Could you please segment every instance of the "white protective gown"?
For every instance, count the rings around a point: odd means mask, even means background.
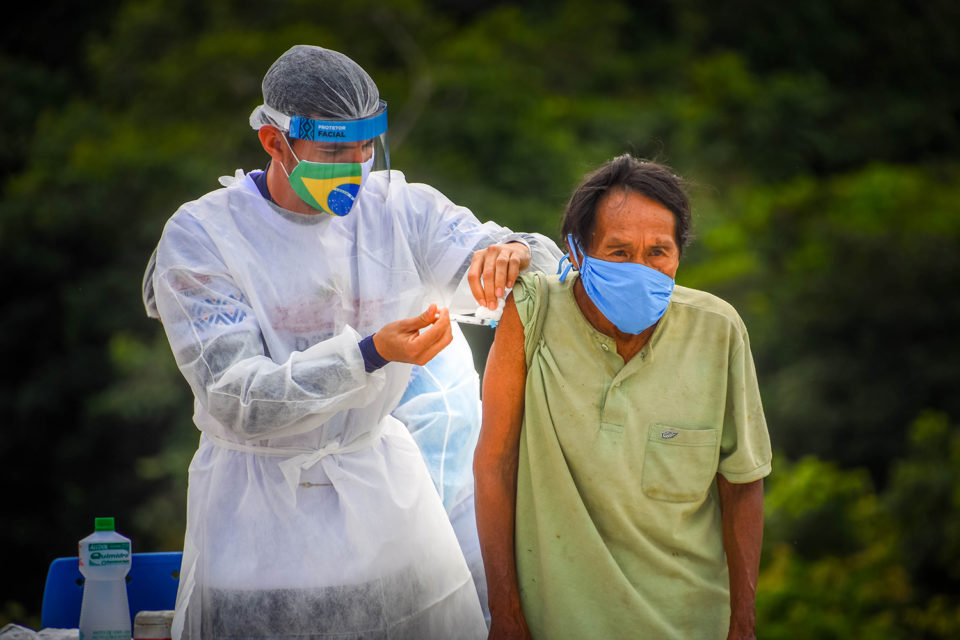
[[[470,346],[457,325],[453,324],[453,341],[426,365],[414,367],[409,385],[392,415],[405,424],[421,452],[432,480],[450,520],[476,587],[485,619],[489,623],[486,583],[476,525],[472,463],[481,423],[479,380]]]
[[[250,177],[239,172],[234,183],[183,206],[168,222],[159,244],[153,281],[159,313],[179,367],[195,393],[195,422],[203,434],[190,468],[187,528],[173,634],[191,638],[469,638],[487,635],[478,597],[451,526],[419,452],[407,429],[390,415],[410,380],[412,366],[394,362],[368,375],[357,342],[389,322],[421,313],[432,302],[450,306],[459,282],[464,312],[476,305],[461,284],[474,249],[513,238],[507,230],[478,220],[428,186],[407,184],[399,172],[371,174],[353,211],[345,218],[287,213],[265,201]]]

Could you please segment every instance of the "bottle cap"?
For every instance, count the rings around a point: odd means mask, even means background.
[[[96,517],[95,520],[95,532],[106,531],[115,531],[115,523],[113,517]]]

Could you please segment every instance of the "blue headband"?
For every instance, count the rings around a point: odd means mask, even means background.
[[[291,138],[327,142],[356,142],[363,141],[378,137],[387,130],[387,106],[385,101],[380,101],[381,112],[374,116],[363,119],[348,121],[335,121],[315,120],[298,116],[291,117],[289,128],[289,134]]]

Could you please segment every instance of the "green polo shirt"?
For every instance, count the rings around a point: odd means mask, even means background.
[[[535,638],[610,638],[695,639],[725,638],[729,619],[729,586],[715,477],[718,472],[733,483],[746,483],[765,477],[771,470],[771,450],[746,329],[733,307],[711,294],[679,286],[647,345],[625,365],[613,339],[595,330],[579,310],[572,292],[577,275],[572,272],[562,284],[556,276],[522,275],[513,292],[525,333],[527,372],[517,488],[516,556],[524,614]]]

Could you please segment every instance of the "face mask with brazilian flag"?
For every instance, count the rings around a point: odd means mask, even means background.
[[[301,160],[293,153],[298,163],[292,172],[287,174],[291,186],[296,194],[308,204],[314,208],[336,216],[345,216],[350,212],[359,194],[360,188],[368,176],[373,164],[373,156],[363,163],[323,163]]]

